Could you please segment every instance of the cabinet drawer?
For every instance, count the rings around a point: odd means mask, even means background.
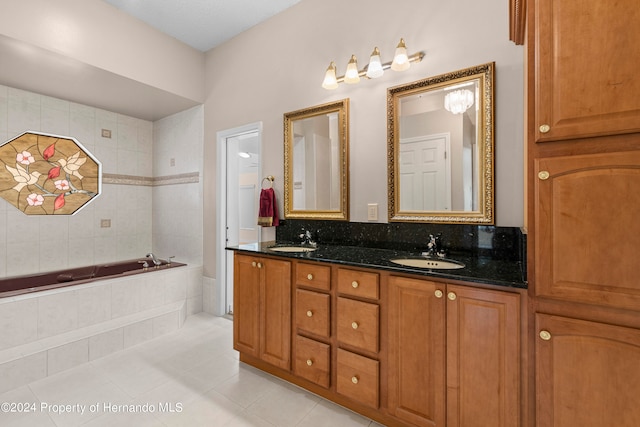
[[[296,289],[296,328],[321,336],[326,337],[330,337],[330,324],[329,320],[330,314],[330,295],[301,289]]]
[[[306,379],[328,389],[330,382],[330,346],[326,344],[297,335],[295,345],[295,358],[294,373],[298,376]]]
[[[364,350],[376,353],[379,347],[379,306],[375,304],[358,301],[347,298],[338,297],[337,308],[337,338],[339,342],[345,344],[360,348]]]
[[[296,269],[296,284],[324,290],[330,290],[331,286],[330,285],[331,271],[330,267],[311,264],[298,263]]]
[[[379,299],[379,275],[376,273],[372,273],[353,270],[340,268],[338,271],[338,291],[343,294],[373,299]]]
[[[379,362],[338,348],[337,357],[337,392],[342,395],[374,408],[377,408],[379,403]]]

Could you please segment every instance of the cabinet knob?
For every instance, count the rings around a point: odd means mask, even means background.
[[[313,312],[310,310],[309,309],[306,313],[307,317],[311,317],[313,316]]]
[[[309,358],[306,362],[306,363],[308,366],[312,366],[313,365],[313,361],[310,359]]]
[[[359,326],[357,322],[352,322],[351,326],[352,326],[353,329],[358,329]]]
[[[354,384],[358,384],[359,380],[357,376],[353,376],[351,379],[352,383]]]
[[[358,288],[359,284],[357,281],[352,281],[351,285],[354,289]]]
[[[443,297],[443,293],[442,290],[438,290],[440,289],[436,290],[435,291],[434,293],[436,298],[441,298]]]
[[[452,301],[456,300],[457,296],[454,292],[450,292],[447,294],[447,298]]]
[[[257,266],[258,268],[262,268],[263,266],[263,264],[259,262],[258,261]]]
[[[551,339],[551,335],[549,331],[543,330],[541,331],[540,331],[539,335],[541,339],[547,341]]]
[[[252,263],[252,267],[256,267],[257,265],[257,264],[254,260]]]
[[[539,179],[542,180],[546,180],[550,177],[550,173],[547,171],[540,171],[538,174]]]
[[[307,277],[308,280],[313,280],[313,276],[312,274],[308,274]]]
[[[546,124],[544,124],[539,127],[539,131],[542,133],[548,133],[550,130],[550,126]]]

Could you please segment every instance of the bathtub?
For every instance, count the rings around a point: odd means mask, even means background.
[[[142,262],[149,259],[144,258],[4,279],[0,281],[0,394],[28,383],[116,352],[179,329],[188,315],[202,311],[202,266],[192,266],[176,262],[156,268],[144,268]]]
[[[50,272],[0,279],[0,298],[57,288],[82,284],[98,280],[148,272],[153,272],[166,269],[184,266],[187,264],[173,262],[158,267],[144,268],[145,263],[151,264],[149,257],[99,265],[88,266]]]

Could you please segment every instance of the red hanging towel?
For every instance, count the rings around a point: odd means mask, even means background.
[[[273,188],[269,188],[267,189],[262,189],[260,195],[258,221],[258,225],[267,227],[279,225],[279,220],[277,212],[277,204]]]

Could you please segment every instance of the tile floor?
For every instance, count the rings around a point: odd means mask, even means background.
[[[232,348],[232,324],[230,320],[202,313],[188,318],[181,330],[46,378],[0,395],[0,426],[57,427],[108,427],[241,426],[321,427],[380,426],[379,424],[287,383],[239,362],[237,353]]]

